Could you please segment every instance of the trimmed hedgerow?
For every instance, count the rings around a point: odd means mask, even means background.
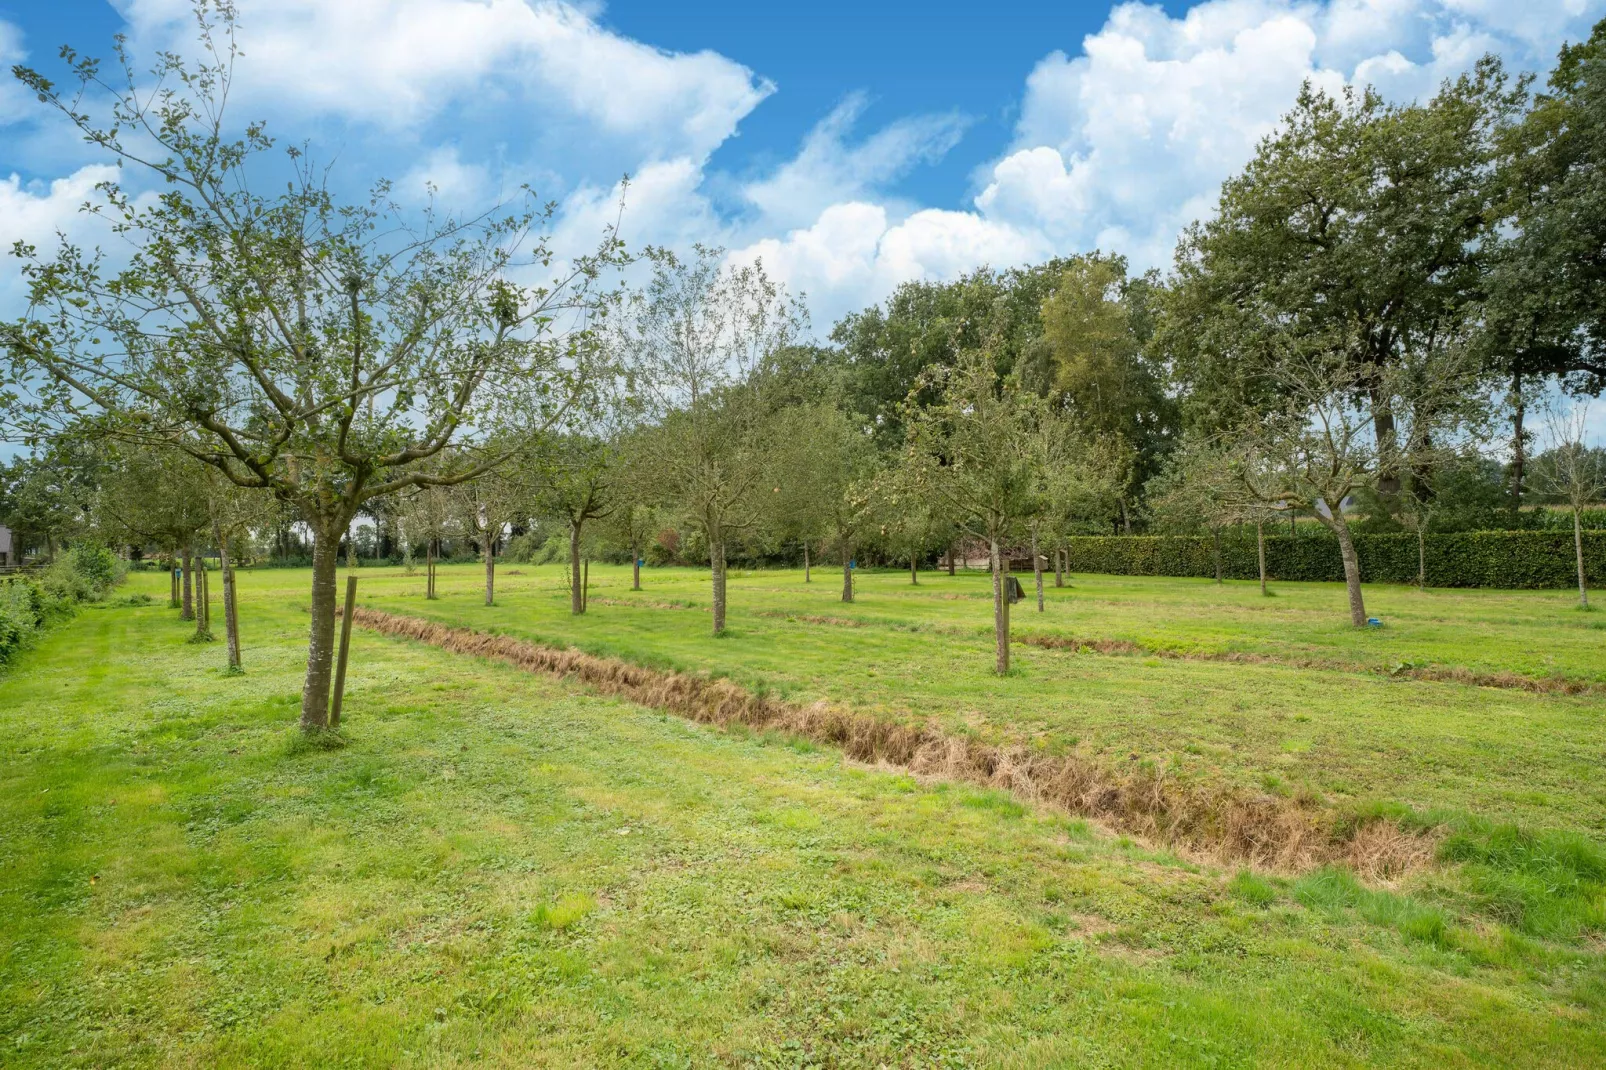
[[[1434,587],[1561,588],[1577,585],[1572,531],[1495,531],[1431,534],[1426,537],[1426,582]],[[1125,575],[1214,577],[1213,540],[1207,536],[1094,536],[1069,539],[1071,571]],[[1326,533],[1270,536],[1266,539],[1268,577],[1286,581],[1343,581],[1342,565],[1336,539]],[[1415,534],[1355,534],[1363,583],[1416,583],[1419,551]],[[1236,579],[1258,579],[1255,538],[1249,534],[1224,536],[1221,544],[1223,576]],[[1606,578],[1606,532],[1584,532],[1585,574],[1592,586]]]

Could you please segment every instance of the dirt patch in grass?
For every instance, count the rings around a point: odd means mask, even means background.
[[[1119,830],[1224,860],[1285,869],[1303,869],[1339,861],[1372,878],[1396,877],[1431,861],[1436,837],[1431,831],[1408,830],[1385,818],[1359,820],[1302,800],[1251,794],[1229,787],[1183,783],[1149,767],[1115,771],[1078,755],[1047,755],[1017,746],[996,746],[947,735],[935,726],[885,720],[820,701],[806,706],[752,693],[728,681],[646,668],[627,662],[359,607],[353,622],[383,634],[415,639],[452,652],[495,659],[532,672],[574,679],[600,691],[705,723],[776,730],[839,746],[852,760],[901,768],[911,773],[1008,791],[1018,798],[1098,819]]]
[[[1474,686],[1526,691],[1536,693],[1576,695],[1606,693],[1606,686],[1594,681],[1562,676],[1535,677],[1514,672],[1487,672],[1456,666],[1442,666],[1404,662],[1389,666],[1328,658],[1243,652],[1187,652],[1146,646],[1129,640],[1089,638],[1049,634],[1016,635],[1017,641],[1046,649],[1114,655],[1132,655],[1184,660],[1273,665],[1315,670],[1370,673],[1398,679],[1456,683]]]
[[[594,597],[587,599],[587,604],[645,609],[670,610],[694,610],[702,608],[706,611],[706,607],[700,607],[691,603],[651,601],[642,599],[619,599],[599,597]]]
[[[775,610],[756,610],[752,615],[761,617],[784,620],[790,622],[815,624],[841,627],[858,628],[867,626],[867,622],[863,620],[823,615],[798,614]]]

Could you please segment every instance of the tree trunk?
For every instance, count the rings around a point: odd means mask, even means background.
[[[1257,549],[1260,589],[1262,596],[1267,595],[1267,578],[1264,524],[1264,520],[1256,520],[1257,540]]]
[[[1525,461],[1525,434],[1524,430],[1525,406],[1522,390],[1521,371],[1515,371],[1512,378],[1513,424],[1513,457],[1511,467],[1511,509],[1514,514],[1520,511],[1524,477]]]
[[[346,535],[346,565],[348,569],[355,570],[358,566],[354,534],[348,527]]]
[[[1363,599],[1358,559],[1349,528],[1340,511],[1335,509],[1333,519],[1330,525],[1338,539],[1343,565],[1352,622],[1355,627],[1364,627],[1368,621]]]
[[[1039,553],[1037,524],[1032,525],[1031,548],[1033,563],[1037,608],[1040,613],[1044,611],[1044,585],[1042,559]]]
[[[570,565],[571,611],[572,615],[580,615],[585,613],[584,582],[582,575],[580,553],[580,544],[581,526],[571,521],[570,542]]]
[[[197,557],[198,573],[196,579],[196,638],[210,639],[210,614],[209,577],[204,552]]]
[[[841,540],[841,555],[843,582],[841,601],[845,603],[852,603],[854,599],[853,588],[852,550],[850,544],[845,540]]]
[[[1425,523],[1419,519],[1417,525],[1417,536],[1419,565],[1418,574],[1418,587],[1420,592],[1425,589]]]
[[[218,544],[220,557],[220,570],[222,581],[228,667],[231,672],[242,672],[233,565],[228,553],[227,542],[219,524],[214,520],[214,536]]]
[[[1370,391],[1374,429],[1374,439],[1381,457],[1393,456],[1397,434],[1395,417],[1386,399],[1375,385]],[[1399,493],[1401,486],[1400,474],[1391,467],[1379,472],[1377,480],[1377,492],[1385,498],[1392,498]]]
[[[1588,604],[1584,557],[1582,544],[1580,510],[1578,506],[1574,506],[1573,512],[1576,564],[1581,608],[1588,609]]]
[[[950,577],[955,577],[955,557],[953,545],[950,543],[947,549],[947,572]]]
[[[803,543],[803,554],[805,573],[805,584],[811,583],[811,573],[810,550],[808,540],[805,539]]]
[[[308,664],[303,691],[301,725],[304,731],[319,731],[327,728],[331,680],[335,647],[335,628],[337,597],[337,576],[341,527],[338,523],[330,523],[321,530],[314,525],[313,567]]]
[[[1008,673],[1010,663],[1008,580],[1007,559],[1001,555],[997,538],[990,540],[990,562],[993,581],[995,627],[996,672],[1001,675]]]
[[[641,591],[641,552],[639,546],[633,545],[632,550],[633,585],[632,589],[635,591]]]
[[[711,537],[709,550],[711,567],[713,634],[717,636],[724,631],[726,614],[726,569],[725,550],[722,539]]]
[[[918,585],[918,562],[917,551],[911,549],[910,563],[910,577],[912,585]]]
[[[436,564],[438,549],[438,540],[433,537],[427,542],[426,551],[426,598],[430,600],[436,599]]]
[[[181,619],[188,621],[195,619],[195,614],[193,594],[194,583],[193,576],[193,553],[190,547],[186,545],[183,550],[182,563],[182,606]]]
[[[1061,548],[1056,547],[1053,552],[1054,567],[1055,575],[1055,588],[1063,588],[1065,584],[1064,568],[1065,560],[1065,551]]]
[[[485,605],[491,607],[494,603],[495,565],[495,554],[496,538],[493,532],[488,529],[485,536],[483,551],[485,570]]]

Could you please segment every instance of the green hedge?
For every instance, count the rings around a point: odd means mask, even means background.
[[[1572,531],[1487,531],[1428,535],[1426,541],[1426,579],[1429,587],[1565,588],[1577,585]],[[1103,536],[1070,538],[1070,559],[1072,572],[1213,578],[1215,571],[1211,537]],[[1340,582],[1344,578],[1336,538],[1325,533],[1267,536],[1267,576],[1276,580]],[[1355,535],[1363,582],[1415,584],[1419,567],[1415,534]],[[1251,580],[1259,578],[1253,531],[1243,534],[1222,536],[1223,576]],[[1584,532],[1585,573],[1592,586],[1606,580],[1606,532]]]

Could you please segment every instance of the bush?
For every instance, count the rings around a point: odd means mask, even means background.
[[[77,546],[70,549],[35,577],[12,577],[0,585],[0,665],[33,640],[40,629],[70,617],[81,602],[102,600],[126,573],[123,563],[103,547]]]
[[[1564,531],[1491,531],[1456,533],[1431,533],[1426,536],[1426,581],[1434,587],[1565,588],[1577,585],[1571,528]],[[1127,536],[1071,537],[1070,558],[1072,572],[1211,578],[1215,572],[1211,537]],[[1267,536],[1266,545],[1268,578],[1285,581],[1343,582],[1343,571],[1336,538],[1326,534]],[[1363,583],[1416,583],[1418,564],[1417,536],[1406,534],[1358,534],[1354,536]],[[1222,537],[1222,565],[1225,578],[1251,580],[1259,578],[1253,531]],[[1586,577],[1592,585],[1606,580],[1606,532],[1584,532]]]

